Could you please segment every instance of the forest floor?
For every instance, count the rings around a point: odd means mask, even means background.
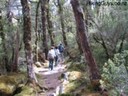
[[[70,89],[72,87],[73,87],[71,82],[69,83],[62,82],[62,77],[61,79],[62,73],[64,73],[66,69],[66,65],[60,65],[62,64],[58,65],[59,66],[55,67],[54,68],[52,71],[48,68],[43,68],[43,69],[39,71],[39,73],[41,77],[39,81],[40,84],[44,87],[48,89],[49,90],[43,91],[45,92],[41,92],[36,96],[57,96],[60,94],[58,93],[63,93]],[[69,79],[72,80],[70,79],[76,80],[81,77],[81,73],[77,71],[73,71],[69,73],[71,74],[70,75]],[[98,93],[92,92],[81,92],[83,93],[79,96],[102,96]],[[62,87],[63,85],[63,89]],[[75,86],[74,87],[75,89]]]

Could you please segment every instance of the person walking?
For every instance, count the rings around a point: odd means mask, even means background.
[[[64,60],[64,53],[63,55],[64,51],[64,46],[62,44],[61,42],[58,47],[60,54],[60,58],[62,63]]]
[[[48,54],[49,66],[50,69],[53,70],[53,65],[55,56],[55,52],[54,47],[50,47],[52,48],[48,51]]]
[[[60,53],[58,47],[56,45],[54,51],[55,49],[55,66],[57,66],[59,62],[58,63]]]

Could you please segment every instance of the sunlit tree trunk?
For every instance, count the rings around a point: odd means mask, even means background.
[[[42,23],[42,27],[43,37],[42,41],[43,39],[43,50],[45,54],[46,59],[47,59],[48,49],[47,41],[46,28],[46,18],[47,20],[46,15],[46,0],[41,0],[41,9]]]
[[[23,30],[24,32],[23,39],[25,47],[25,54],[27,63],[27,67],[28,79],[29,84],[30,83],[34,83],[36,81],[35,74],[33,68],[33,58],[32,54],[31,39],[31,24],[30,11],[29,7],[28,2],[27,0],[21,0],[22,7],[23,19],[23,23],[24,21],[23,26]]]
[[[60,17],[61,26],[63,38],[63,41],[66,48],[68,45],[66,35],[64,22],[63,11],[62,5],[61,4],[61,0],[57,0],[58,4],[58,6],[59,10],[58,10]]]
[[[53,31],[53,27],[52,22],[50,17],[51,17],[50,13],[50,9],[49,0],[47,0],[47,11],[46,9],[47,13],[47,18],[48,28],[48,32],[50,37],[51,43],[51,45],[54,45],[55,44],[54,40]]]
[[[78,37],[80,41],[81,45],[84,55],[85,58],[89,67],[90,75],[90,79],[94,88],[98,88],[100,85],[99,81],[101,77],[99,71],[97,67],[97,65],[92,55],[92,53],[90,49],[86,34],[86,29],[84,20],[82,10],[80,7],[80,5],[78,1],[79,0],[71,0],[71,3],[73,10],[76,22],[77,31]],[[98,82],[95,82],[96,81]]]

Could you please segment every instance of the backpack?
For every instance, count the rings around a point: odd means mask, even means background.
[[[53,54],[49,52],[48,56],[50,60],[51,59],[55,59],[54,58]]]
[[[58,49],[59,49],[59,50],[61,54],[64,50],[64,48],[61,44]]]

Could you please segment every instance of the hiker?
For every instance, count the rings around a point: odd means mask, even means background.
[[[53,66],[55,55],[54,47],[51,47],[51,48],[48,53],[49,66],[50,69],[53,70]]]
[[[61,42],[60,45],[58,47],[60,54],[60,58],[62,63],[64,60],[64,53],[63,55],[64,49],[64,47]]]
[[[58,64],[59,57],[60,53],[58,47],[56,45],[54,51],[55,49],[55,66],[59,65]]]

